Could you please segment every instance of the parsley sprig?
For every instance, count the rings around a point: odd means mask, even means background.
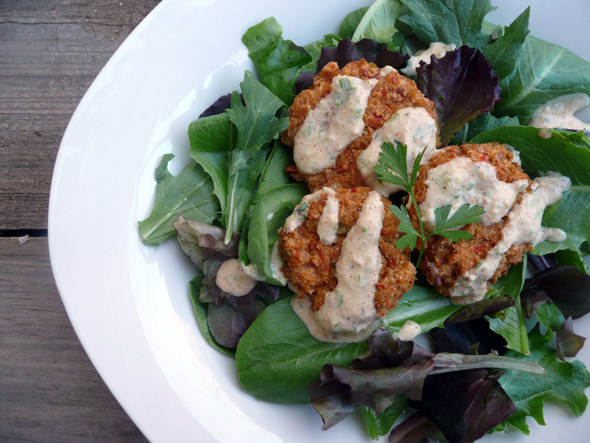
[[[422,241],[416,267],[420,265],[427,241],[432,237],[437,235],[445,237],[455,242],[473,237],[469,232],[456,229],[467,224],[480,222],[485,210],[480,206],[471,206],[467,203],[459,208],[450,217],[451,206],[449,205],[435,209],[435,224],[434,229],[426,235],[419,206],[416,200],[413,188],[418,175],[420,165],[425,149],[414,160],[411,171],[408,171],[407,162],[407,147],[398,141],[395,148],[392,143],[387,142],[382,144],[382,151],[379,158],[379,164],[374,168],[378,175],[380,180],[401,186],[408,193],[416,212],[419,226],[419,232],[414,226],[411,221],[407,210],[405,206],[398,207],[393,204],[390,208],[395,217],[399,219],[400,223],[398,231],[405,234],[396,241],[397,249],[415,248],[419,237]]]

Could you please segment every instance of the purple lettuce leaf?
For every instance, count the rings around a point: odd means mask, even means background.
[[[525,283],[521,297],[526,306],[533,306],[533,302],[538,305],[544,301],[550,301],[557,305],[565,317],[579,318],[590,312],[590,276],[584,273],[574,266],[560,266],[537,273]]]
[[[407,62],[409,56],[388,49],[386,44],[377,42],[376,40],[366,38],[354,43],[349,37],[339,41],[338,47],[325,46],[321,49],[321,53],[318,63],[316,73],[306,72],[302,72],[299,76],[296,82],[296,89],[297,93],[309,88],[313,85],[313,78],[321,71],[324,66],[333,61],[337,62],[340,68],[344,67],[347,63],[364,59],[368,62],[375,63],[378,67],[391,66],[397,69],[403,67]]]
[[[488,431],[504,421],[516,410],[516,406],[498,383],[498,379],[503,372],[481,369],[447,373],[429,376],[425,382],[421,401],[417,402],[410,401],[410,405],[414,407],[431,420],[438,429],[440,429],[449,442],[471,442],[480,438]]]
[[[422,442],[427,443],[429,437],[439,432],[439,430],[429,418],[425,416],[420,412],[416,411],[410,416],[392,430],[389,436],[388,442],[393,443]]]
[[[515,299],[508,294],[504,294],[493,298],[487,298],[468,305],[462,308],[449,316],[445,322],[445,324],[466,322],[472,320],[496,313],[504,309],[515,305]]]
[[[561,360],[565,360],[565,357],[575,357],[582,348],[586,338],[574,333],[573,326],[573,322],[571,317],[568,317],[565,322],[562,328],[556,331],[556,341],[557,355]]]
[[[489,324],[483,317],[466,322],[445,324],[445,328],[438,328],[432,329],[429,333],[433,341],[435,352],[439,353],[446,352],[466,354],[470,354],[474,352],[478,354],[485,354],[496,352],[502,356],[507,350],[506,345],[506,340],[500,335],[496,333],[489,328]]]
[[[432,56],[429,64],[422,64],[417,69],[417,85],[424,95],[435,103],[437,117],[440,129],[440,139],[443,144],[448,143],[451,139],[465,124],[479,115],[492,110],[500,95],[500,91],[498,76],[494,74],[493,67],[479,50],[462,45],[458,50],[447,52],[443,58]]]
[[[486,368],[515,369],[538,373],[543,373],[543,369],[535,363],[523,362],[493,354],[483,355],[468,355],[453,353],[444,353],[432,354],[413,343],[402,343],[395,337],[387,337],[388,332],[379,330],[371,340],[369,355],[365,358],[354,360],[353,365],[346,367],[328,364],[322,368],[319,381],[309,384],[310,397],[313,405],[321,416],[324,423],[323,429],[327,429],[347,417],[354,408],[361,405],[369,407],[379,414],[392,404],[397,396],[402,395],[416,402],[423,400],[423,388],[428,377],[434,375]],[[471,381],[474,387],[471,391],[476,399],[485,399],[488,391],[479,388],[480,384]],[[395,365],[376,367],[379,363]],[[489,380],[485,376],[483,380],[495,387]],[[469,432],[473,426],[469,423]]]

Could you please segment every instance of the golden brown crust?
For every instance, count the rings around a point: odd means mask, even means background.
[[[328,168],[317,174],[303,174],[294,169],[290,171],[296,180],[307,182],[312,192],[324,186],[337,187],[346,187],[363,186],[365,183],[356,166],[356,159],[372,140],[374,131],[382,126],[396,111],[408,107],[423,107],[436,120],[436,115],[434,103],[424,97],[412,80],[394,71],[380,78],[370,94],[367,107],[363,118],[365,125],[363,133],[349,144],[347,148],[337,158],[335,166]],[[341,71],[335,62],[328,63],[314,80],[313,87],[300,93],[295,99],[289,110],[289,127],[282,133],[282,141],[289,146],[294,146],[295,136],[310,111],[315,108],[319,101],[330,93],[332,79],[337,75],[348,75],[364,79],[379,78],[380,68],[372,63],[368,63],[364,60],[348,63]]]
[[[502,238],[502,230],[506,224],[507,216],[499,222],[486,227],[481,223],[467,225],[462,228],[472,234],[474,238],[453,242],[445,237],[435,236],[428,240],[420,268],[425,275],[429,283],[438,289],[443,294],[449,296],[449,291],[460,277],[475,267]],[[428,187],[426,181],[430,170],[457,157],[466,157],[474,161],[485,161],[493,165],[497,171],[497,178],[508,183],[529,178],[518,165],[512,162],[513,156],[503,145],[496,143],[468,144],[460,146],[450,146],[436,153],[429,162],[420,169],[420,174],[414,187],[417,203],[420,204],[425,200]],[[506,273],[509,267],[522,261],[524,253],[533,249],[529,243],[512,247],[504,256],[490,283],[495,283],[500,276]],[[414,207],[408,207],[413,224],[418,228],[416,213]],[[521,195],[516,201],[520,201]]]
[[[279,234],[279,249],[284,260],[283,273],[296,289],[299,298],[309,297],[313,311],[317,311],[323,305],[326,293],[335,289],[337,281],[335,268],[347,233],[356,223],[359,213],[371,189],[364,187],[348,189],[339,189],[336,194],[339,204],[339,226],[337,240],[333,245],[326,245],[321,242],[317,233],[317,225],[327,199],[327,194],[321,195],[317,201],[310,202],[306,219],[299,228],[288,234],[281,230]],[[382,256],[382,265],[378,282],[376,286],[375,305],[378,315],[383,316],[396,306],[401,295],[412,287],[416,270],[409,260],[409,251],[400,251],[395,248],[395,242],[399,235],[397,231],[400,222],[392,215],[389,209],[390,202],[383,198],[385,216],[379,246]]]

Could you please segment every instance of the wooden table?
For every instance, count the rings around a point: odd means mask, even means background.
[[[158,4],[160,0],[0,0],[0,441],[46,441],[50,442],[85,441],[146,441],[143,436],[114,398],[92,365],[77,338],[67,317],[53,279],[48,256],[47,213],[52,170],[62,135],[75,108],[92,81],[116,49],[141,20]]]

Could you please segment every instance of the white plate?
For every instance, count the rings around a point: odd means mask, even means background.
[[[353,418],[325,433],[320,432],[321,420],[311,406],[274,405],[256,401],[239,388],[233,361],[208,346],[197,329],[186,287],[194,271],[173,240],[155,248],[143,247],[137,233],[137,221],[147,216],[154,197],[154,170],[163,153],[174,152],[179,162],[172,164],[175,173],[183,166],[188,154],[187,125],[218,96],[237,88],[245,68],[252,69],[240,37],[246,29],[264,18],[274,15],[283,26],[285,36],[303,45],[326,33],[335,31],[346,13],[369,2],[358,0],[241,1],[237,0],[168,0],[161,3],[128,38],[98,76],[76,110],[64,136],[57,159],[52,183],[49,216],[49,246],[55,278],[70,319],[83,345],[107,385],[147,438],[154,442],[207,441],[368,441],[361,424]],[[590,8],[585,0],[571,0],[556,7],[552,0],[535,0],[530,25],[535,34],[567,46],[588,59],[590,52],[584,28],[590,16]],[[590,416],[575,421],[562,408],[552,408],[546,415],[547,427],[533,426],[532,434],[537,441],[552,441],[567,434],[569,441],[582,441],[590,431]],[[490,20],[506,24],[525,8],[526,2],[514,0],[490,16]],[[584,321],[582,333],[590,335],[590,321]],[[587,348],[581,358],[590,364],[590,352]],[[517,434],[511,435],[511,442],[524,439]]]

